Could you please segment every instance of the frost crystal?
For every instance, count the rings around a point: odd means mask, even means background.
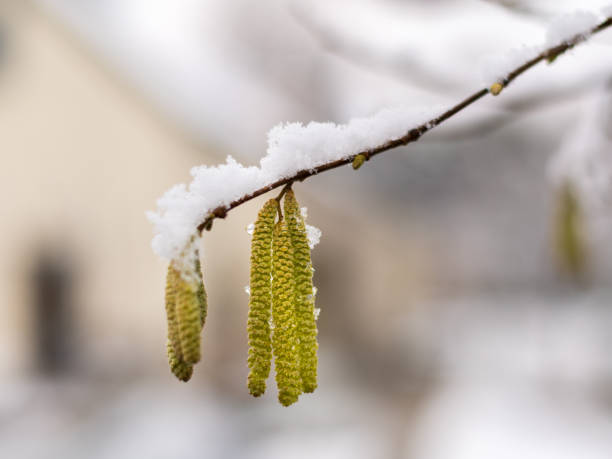
[[[300,213],[303,219],[306,220],[308,216],[308,211],[307,207],[301,207],[300,209]]]
[[[250,296],[250,286],[248,285],[247,284],[244,288],[245,293]]]
[[[320,236],[321,238],[322,233],[320,229],[311,225],[304,225],[306,226],[306,230],[309,248],[312,250],[320,241]]]
[[[246,228],[246,232],[251,236],[253,235],[255,226],[254,223],[250,223]]]
[[[318,320],[320,313],[321,309],[319,308],[314,308],[314,316],[315,320]]]
[[[353,119],[347,124],[311,122],[306,125],[299,123],[286,123],[278,125],[269,132],[267,154],[261,159],[259,167],[246,167],[228,155],[225,163],[215,167],[203,166],[194,167],[191,171],[193,179],[189,185],[176,185],[166,192],[157,202],[157,212],[147,212],[148,218],[154,226],[155,235],[151,244],[155,253],[169,260],[177,258],[187,245],[197,227],[211,211],[221,206],[226,207],[236,200],[277,180],[287,178],[302,170],[309,170],[331,161],[346,158],[357,152],[366,150],[403,136],[411,129],[434,117],[442,109],[438,107],[427,109],[401,108],[385,109],[370,117]],[[312,231],[311,246],[318,239]]]

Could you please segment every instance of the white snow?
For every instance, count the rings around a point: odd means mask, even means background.
[[[179,270],[182,278],[187,282],[193,286],[197,286],[201,280],[200,274],[195,270],[196,262],[200,252],[200,242],[201,236],[197,234],[193,234],[190,238],[187,244],[181,252],[179,257],[175,258],[173,262],[174,266]]]
[[[607,17],[612,17],[612,4],[611,4],[604,6],[601,11],[603,15],[604,15]]]
[[[381,145],[387,141],[397,139],[405,135],[411,128],[423,123],[435,115],[436,111],[410,107],[400,107],[391,109],[384,109],[370,117],[354,118],[347,124],[337,124],[330,122],[311,122],[306,125],[299,123],[279,124],[268,133],[268,151],[260,163],[262,173],[268,176],[268,181],[289,177],[299,170],[312,169],[322,164],[347,157],[353,154]]]
[[[544,50],[568,41],[580,34],[583,38],[588,37],[592,28],[598,24],[599,20],[598,15],[585,11],[576,11],[572,13],[560,15],[554,18],[546,31],[546,38],[542,44],[534,45],[525,45],[511,50],[484,56],[481,62],[481,74],[484,84],[488,86],[496,82],[502,82],[508,74],[517,67],[535,57]]]
[[[593,13],[585,11],[576,11],[576,12],[559,16],[554,19],[547,30],[546,39],[546,46],[548,47],[557,45],[563,42],[569,41],[577,35],[580,35],[585,38],[589,35],[592,28],[598,24],[599,20],[597,15]]]
[[[306,230],[309,248],[312,250],[320,241],[321,235],[322,234],[320,229],[315,227],[311,225],[306,225]]]
[[[197,232],[197,227],[211,211],[220,206],[228,206],[232,202],[278,180],[290,177],[300,170],[310,170],[328,162],[346,158],[354,154],[380,145],[388,141],[400,138],[410,130],[435,116],[441,109],[421,109],[401,107],[392,109],[384,109],[370,117],[353,119],[346,124],[311,122],[306,125],[299,123],[289,123],[277,125],[269,132],[267,154],[261,159],[259,167],[246,167],[228,155],[226,163],[216,166],[199,166],[191,169],[192,181],[188,186],[182,184],[173,186],[157,201],[158,211],[148,212],[147,216],[154,225],[155,235],[151,244],[156,254],[169,260],[180,257],[191,237]],[[308,231],[311,248],[319,242],[320,231],[312,226]]]
[[[320,241],[322,233],[320,229],[311,225],[305,224],[306,233],[309,247],[312,250]],[[307,207],[300,207],[300,214],[305,222],[308,216],[308,211]]]
[[[507,75],[512,71],[521,65],[537,56],[543,50],[543,46],[525,46],[500,53],[485,56],[482,60],[481,71],[482,82],[488,86],[496,82],[503,82]]]

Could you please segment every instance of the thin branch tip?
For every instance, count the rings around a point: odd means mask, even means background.
[[[572,38],[541,52],[536,56],[508,73],[504,78],[490,86],[481,89],[466,98],[438,116],[418,126],[407,131],[405,135],[398,139],[388,141],[378,146],[341,159],[334,160],[311,169],[300,170],[292,176],[278,180],[235,200],[226,206],[220,206],[213,210],[197,228],[200,234],[204,229],[210,230],[214,218],[225,218],[228,212],[246,202],[279,187],[284,186],[276,200],[279,204],[283,195],[290,189],[292,184],[297,181],[301,182],[308,178],[323,172],[353,163],[360,154],[367,161],[372,157],[386,151],[418,141],[425,133],[438,126],[450,118],[488,94],[497,95],[519,76],[537,64],[543,61],[553,62],[556,58],[578,44],[588,40],[591,36],[607,28],[612,26],[612,17],[608,17],[602,22],[584,33],[577,34]],[[283,215],[279,213],[281,220]]]

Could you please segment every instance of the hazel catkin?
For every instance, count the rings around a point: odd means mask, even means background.
[[[310,251],[305,226],[298,203],[292,190],[288,190],[285,195],[284,206],[284,212],[290,236],[293,255],[293,268],[295,284],[294,291],[294,305],[296,324],[296,331],[298,342],[298,352],[299,368],[303,392],[312,393],[317,387],[317,366],[318,362],[317,353],[318,346],[317,341],[317,330],[314,309],[314,301],[313,272]]]
[[[202,327],[202,322],[201,313],[202,307],[198,291],[200,287],[198,276],[195,272],[195,261],[192,270],[186,269],[192,272],[186,272],[185,268],[181,271],[177,277],[176,302],[176,314],[181,354],[181,359],[188,364],[194,364],[198,362],[201,356],[200,343],[200,334]]]
[[[193,366],[184,362],[176,356],[175,351],[169,339],[167,342],[167,352],[169,364],[172,373],[181,381],[186,382],[190,380],[193,373]]]
[[[187,382],[193,374],[193,365],[200,360],[200,334],[205,321],[207,310],[207,298],[204,286],[199,257],[196,249],[193,262],[172,260],[168,268],[165,297],[168,329],[167,353],[169,365],[172,372],[178,379]]]
[[[558,262],[563,271],[577,280],[581,279],[586,273],[588,257],[586,245],[583,232],[583,216],[578,195],[574,186],[570,182],[566,182],[561,185],[557,191],[557,209],[555,217],[555,247]]]
[[[278,390],[278,398],[281,405],[288,406],[297,401],[301,391],[301,382],[298,363],[298,339],[296,333],[296,325],[294,305],[294,292],[295,286],[292,243],[287,224],[285,220],[281,220],[275,225],[273,237],[272,295],[272,315],[274,326],[272,341]]]
[[[198,287],[196,293],[200,308],[200,320],[201,328],[204,327],[207,315],[207,296],[206,291],[204,286],[203,277],[200,260],[197,251],[196,253],[195,272],[197,277],[198,283]]]
[[[168,341],[174,351],[173,353],[176,358],[181,359],[182,355],[178,331],[178,326],[176,312],[176,294],[178,278],[180,275],[172,263],[169,263],[166,280],[165,303],[167,319],[168,337]]]
[[[270,322],[272,298],[272,243],[275,219],[277,213],[278,203],[274,198],[265,203],[259,214],[254,226],[251,246],[250,289],[249,308],[247,326],[249,346],[248,357],[248,366],[250,370],[247,383],[249,391],[253,396],[257,397],[263,394],[266,388],[266,381],[270,372],[272,353]]]

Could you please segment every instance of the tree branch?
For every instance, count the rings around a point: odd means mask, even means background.
[[[323,164],[312,169],[302,170],[287,178],[283,178],[231,202],[228,206],[220,206],[213,210],[208,216],[198,227],[199,232],[212,227],[212,221],[216,218],[225,218],[229,211],[267,192],[284,185],[289,185],[296,181],[302,181],[312,176],[353,162],[354,158],[360,154],[369,159],[374,156],[384,152],[416,141],[424,134],[482,98],[491,91],[487,88],[483,88],[466,98],[437,117],[410,130],[401,138],[387,142],[374,148],[356,153],[348,157]],[[502,87],[506,87],[516,78],[540,62],[546,60],[551,61],[568,50],[587,39],[592,35],[612,26],[612,16],[585,33],[578,34],[569,40],[545,50],[532,59],[526,62],[510,72],[499,83]]]

